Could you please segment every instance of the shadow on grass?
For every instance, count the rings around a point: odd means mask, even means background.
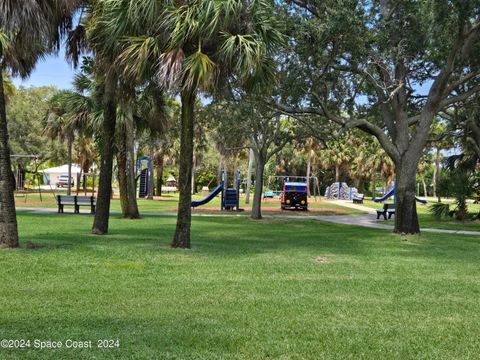
[[[478,261],[479,255],[478,248],[479,242],[477,238],[461,235],[457,236],[438,234],[424,234],[412,237],[403,238],[386,230],[371,229],[302,219],[272,219],[257,221],[246,218],[231,218],[210,217],[192,219],[192,256],[242,257],[261,253],[292,252],[311,252],[312,256],[324,253],[343,255],[353,255],[372,256],[387,251],[401,257],[434,257],[440,259],[456,259],[468,261]],[[170,249],[169,245],[174,233],[176,219],[172,217],[145,217],[135,220],[122,219],[117,216],[111,216],[109,236],[91,235],[90,230],[93,218],[81,215],[51,215],[23,213],[19,215],[21,234],[21,241],[33,243],[41,247],[37,251],[56,251],[60,249],[70,250],[87,246],[102,246],[113,250],[118,247],[136,247],[148,252],[182,251]]]

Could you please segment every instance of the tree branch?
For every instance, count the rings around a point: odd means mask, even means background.
[[[445,109],[451,105],[460,102],[465,101],[470,97],[478,92],[480,92],[480,85],[475,86],[469,90],[459,95],[444,99],[444,100],[440,102],[439,107],[440,111]]]

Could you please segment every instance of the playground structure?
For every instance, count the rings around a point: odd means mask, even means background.
[[[325,193],[325,197],[328,198],[342,200],[352,200],[358,195],[363,195],[358,193],[358,189],[354,187],[350,187],[344,182],[336,182],[326,188]]]
[[[147,197],[148,193],[150,164],[151,159],[147,156],[143,156],[143,157],[137,159],[137,176],[139,179],[139,185],[138,196],[139,198],[143,198]]]
[[[221,210],[233,210],[242,211],[239,207],[240,180],[240,172],[238,169],[235,173],[233,184],[233,188],[228,188],[225,182],[225,174],[222,170],[221,177],[221,183],[211,192],[204,198],[200,200],[192,201],[190,206],[194,208],[208,203],[219,194],[221,193]]]
[[[284,210],[288,208],[293,209],[308,210],[308,185],[306,177],[304,178],[305,182],[291,182],[288,177],[284,177],[283,188],[281,204],[281,209]]]
[[[287,179],[286,181],[294,182],[297,181],[307,185],[307,195],[313,189],[313,195],[316,201],[317,196],[320,196],[320,191],[318,178],[314,176],[310,176],[307,180],[307,176],[278,176],[270,175],[267,179],[266,189],[264,193],[264,198],[272,198],[275,196],[282,196],[285,179]],[[273,190],[271,188],[272,184],[276,184],[278,179],[282,180],[281,185],[277,186],[277,189]]]
[[[393,187],[383,196],[379,198],[375,198],[374,201],[375,202],[379,203],[384,201],[389,198],[393,196],[394,198],[394,205],[396,202],[396,183],[394,183]],[[420,203],[425,204],[427,203],[427,200],[416,197],[415,196],[415,200]]]

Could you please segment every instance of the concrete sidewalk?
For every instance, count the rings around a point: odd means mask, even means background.
[[[327,203],[333,204],[349,208],[366,212],[370,214],[376,214],[376,210],[370,207],[365,206],[360,204],[355,204],[350,201],[352,200],[337,200],[325,199],[324,201]]]

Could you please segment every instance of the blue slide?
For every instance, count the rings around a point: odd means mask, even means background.
[[[223,183],[218,186],[210,193],[204,198],[200,200],[194,201],[191,202],[191,207],[195,207],[203,205],[209,202],[216,196],[221,192],[222,192],[224,184]]]
[[[394,186],[391,190],[382,197],[380,198],[376,198],[375,197],[374,202],[382,202],[384,201],[393,195],[394,195],[395,191],[395,187]]]
[[[382,202],[384,201],[393,195],[395,195],[395,187],[393,187],[389,192],[382,197],[380,198],[375,198],[374,201],[377,202]],[[415,196],[415,200],[420,203],[425,204],[427,203],[427,200],[416,197]]]

